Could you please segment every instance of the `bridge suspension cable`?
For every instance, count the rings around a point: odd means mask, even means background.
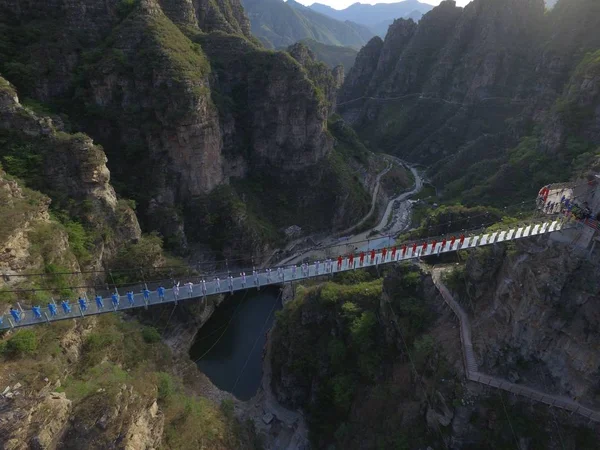
[[[12,308],[5,322],[0,315],[0,329],[4,328],[24,326],[97,314],[127,310],[157,304],[175,302],[195,298],[205,298],[209,295],[223,294],[251,288],[322,276],[357,269],[404,261],[427,256],[434,256],[445,253],[554,232],[563,229],[563,220],[553,220],[542,222],[532,222],[528,225],[501,231],[496,231],[470,236],[448,236],[441,240],[426,241],[421,245],[416,242],[410,247],[406,244],[389,249],[373,250],[367,253],[351,254],[343,258],[339,255],[337,262],[331,259],[302,264],[299,269],[296,265],[277,268],[276,272],[270,269],[258,272],[254,271],[248,278],[245,272],[241,272],[239,277],[233,277],[230,273],[223,281],[218,277],[208,282],[204,279],[198,284],[187,282],[182,293],[178,284],[169,290],[161,286],[154,292],[145,289],[140,293],[128,292],[123,297],[116,289],[105,305],[102,297],[96,296],[95,303],[88,301],[87,296],[80,297],[72,308],[68,300],[63,300],[60,305],[61,311],[54,301],[43,310],[38,305],[27,311],[17,302],[18,309]]]
[[[69,271],[46,273],[18,273],[2,274],[6,278],[50,277],[64,275],[109,274],[123,274],[140,272],[143,278],[143,272],[159,272],[167,270],[181,270],[183,266],[161,266],[150,268],[146,267],[124,268],[108,268],[96,270]],[[234,258],[225,258],[194,264],[186,269],[190,271],[196,270],[198,277],[202,274],[200,267],[205,266],[211,269],[208,274],[222,273],[223,271],[214,269],[218,267],[224,267],[230,263],[247,263],[255,259],[270,256],[267,252],[244,254]],[[456,219],[438,223],[427,227],[430,231],[434,227],[439,229],[448,226],[468,223],[480,217],[490,216],[494,211],[486,211],[473,216],[461,217]],[[537,200],[529,200],[501,208],[491,208],[500,211],[515,211],[510,208],[524,209],[536,204]],[[553,189],[563,188],[574,189],[581,186],[588,185],[588,182],[573,182],[550,185]],[[381,231],[363,240],[354,242],[355,245],[368,243],[378,236],[390,238],[394,237]],[[340,242],[317,248],[323,251],[340,247]],[[33,291],[25,288],[12,290],[0,290],[2,292]],[[469,232],[464,227],[447,232]],[[500,222],[494,221],[481,224],[480,227],[488,226]],[[585,196],[585,194],[571,196],[572,201]],[[78,288],[93,288],[93,286],[82,286]],[[49,289],[33,289],[41,291]],[[526,209],[533,213],[532,209]],[[215,254],[220,253],[208,251]]]

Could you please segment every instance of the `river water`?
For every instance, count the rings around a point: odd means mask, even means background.
[[[253,289],[227,297],[214,313],[208,322],[200,329],[196,339],[190,350],[190,356],[218,388],[233,393],[239,400],[248,400],[255,395],[262,381],[262,356],[266,338],[266,333],[272,326],[276,311],[282,308],[279,296],[279,288],[272,287],[258,291]],[[332,250],[333,257],[351,251],[365,251],[393,246],[393,237],[369,237],[371,230],[351,237]],[[400,201],[400,209],[409,207],[410,197],[421,190],[424,182],[415,169],[411,168],[417,182],[412,191],[405,193],[390,201],[383,218],[376,228],[383,229],[392,211],[392,201]],[[394,224],[399,230],[407,225],[410,218],[409,209],[405,215],[392,218],[403,223]],[[296,258],[298,260],[308,256],[321,257],[322,250],[314,250]],[[337,239],[329,238],[330,242],[323,242],[329,245]],[[289,258],[285,263],[290,263],[293,258]]]
[[[255,395],[261,383],[262,373],[262,356],[266,338],[266,333],[272,326],[276,310],[282,309],[279,293],[279,288],[271,287],[258,291],[253,289],[227,297],[214,313],[210,319],[199,331],[195,341],[190,350],[190,356],[197,364],[200,370],[207,375],[215,386],[222,390],[230,392],[241,400],[248,400]]]

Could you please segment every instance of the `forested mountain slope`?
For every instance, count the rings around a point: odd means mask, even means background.
[[[117,192],[137,202],[138,216],[144,230],[161,232],[170,247],[186,253],[198,244],[209,244],[212,251],[261,254],[279,238],[281,228],[295,224],[312,229],[343,226],[351,221],[353,198],[340,189],[326,189],[327,196],[315,195],[322,182],[335,183],[346,166],[332,163],[334,142],[327,130],[328,101],[304,68],[286,53],[265,51],[251,34],[248,19],[238,0],[200,3],[183,0],[112,0],[102,3],[85,1],[75,4],[64,1],[23,4],[17,8],[11,0],[1,0],[0,5],[0,73],[15,85],[21,98],[42,103],[54,114],[62,114],[65,130],[85,131],[104,148]],[[242,191],[247,180],[259,180],[267,186],[278,186],[282,191],[267,218],[248,206],[256,203]],[[300,213],[305,207],[311,214]]]
[[[600,48],[599,19],[600,3],[592,0],[560,0],[552,10],[545,12],[544,0],[475,0],[463,9],[456,6],[454,1],[447,0],[431,11],[417,24],[409,20],[396,20],[383,42],[377,37],[362,49],[345,83],[339,99],[339,112],[359,130],[362,137],[378,148],[430,166],[433,179],[449,198],[461,199],[469,204],[484,203],[499,205],[530,198],[542,184],[566,180],[587,169],[595,159],[600,143],[598,105],[598,52]]]

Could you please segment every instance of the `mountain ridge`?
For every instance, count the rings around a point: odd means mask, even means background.
[[[432,5],[422,3],[417,0],[405,0],[400,2],[392,3],[363,4],[359,2],[355,3],[344,9],[338,10],[326,5],[318,3],[313,3],[309,8],[320,13],[339,20],[348,20],[365,25],[371,28],[387,21],[391,22],[393,19],[410,17],[417,20],[424,14],[433,9]],[[421,15],[412,15],[416,12]]]
[[[458,8],[453,1],[445,1],[424,16],[418,24],[402,19],[394,21],[384,41],[375,38],[361,50],[340,94],[338,112],[359,130],[361,137],[384,152],[400,151],[399,156],[430,165],[434,182],[444,187],[447,197],[469,204],[484,203],[504,206],[517,198],[524,200],[534,195],[537,186],[573,176],[582,176],[594,163],[594,151],[600,143],[594,120],[596,104],[595,52],[600,48],[600,37],[592,30],[597,30],[600,4],[591,0],[576,3],[560,0],[548,13],[542,0],[516,1],[475,0],[463,8]],[[529,160],[541,161],[545,169],[534,169],[527,164]],[[572,73],[589,74],[577,79]]]
[[[325,44],[351,47],[357,50],[361,47],[375,34],[365,26],[349,21],[340,21],[314,11],[293,0],[286,2],[279,0],[243,0],[243,4],[250,20],[252,33],[256,36],[269,48],[284,48],[304,39],[311,39]]]

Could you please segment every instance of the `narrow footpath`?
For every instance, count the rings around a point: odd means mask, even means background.
[[[592,410],[567,397],[547,394],[535,389],[512,383],[503,379],[479,372],[473,349],[470,322],[467,314],[461,306],[454,298],[442,281],[443,268],[433,268],[431,272],[433,282],[447,304],[458,318],[460,325],[460,337],[462,345],[466,379],[500,389],[551,406],[563,409],[580,415],[594,422],[600,422],[600,412]]]
[[[372,194],[371,207],[368,213],[358,222],[349,228],[340,232],[336,233],[337,236],[343,236],[351,233],[355,230],[360,227],[369,220],[375,211],[377,204],[377,200],[381,186],[381,179],[391,170],[393,166],[392,162],[388,160],[387,163],[388,163],[387,168],[380,172],[376,179],[375,187]]]

